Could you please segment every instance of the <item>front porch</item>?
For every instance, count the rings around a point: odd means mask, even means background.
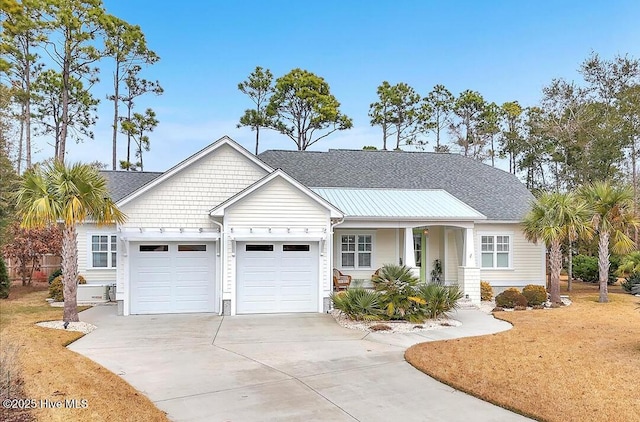
[[[407,265],[422,282],[434,282],[449,285],[457,285],[465,292],[465,297],[474,303],[480,303],[480,271],[475,256],[475,240],[473,223],[463,222],[414,222],[406,225],[384,223],[372,224],[355,224],[346,222],[334,229],[333,240],[333,267],[352,277],[352,285],[371,286],[371,279],[376,270],[386,264]]]

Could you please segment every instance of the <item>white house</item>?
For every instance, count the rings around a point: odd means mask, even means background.
[[[163,313],[212,312],[230,315],[252,313],[323,312],[329,309],[333,267],[366,284],[377,269],[386,263],[400,263],[413,267],[424,281],[436,276],[448,284],[458,284],[473,302],[480,301],[480,280],[486,280],[496,288],[545,283],[545,247],[526,242],[519,225],[533,197],[514,175],[458,155],[419,152],[332,150],[327,152],[267,151],[256,157],[226,136],[163,173],[104,171],[113,199],[128,218],[125,224],[98,227],[89,223],[78,227],[79,269],[89,284],[116,283],[119,310],[123,315]]]

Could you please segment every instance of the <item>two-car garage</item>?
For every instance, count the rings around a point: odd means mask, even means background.
[[[155,241],[151,242],[131,242],[129,246],[130,256],[130,314],[186,313],[191,312],[219,312],[220,283],[216,281],[216,242],[178,242]],[[317,312],[319,305],[319,259],[318,242],[279,241],[275,242],[236,242],[236,314],[267,313]]]

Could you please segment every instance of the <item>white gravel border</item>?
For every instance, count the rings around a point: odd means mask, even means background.
[[[346,328],[367,332],[384,333],[404,333],[443,329],[449,327],[455,327],[463,325],[460,321],[446,318],[441,318],[433,320],[428,320],[421,324],[415,324],[407,322],[393,321],[353,321],[340,311],[335,309],[330,312],[339,325]],[[392,330],[383,330],[377,331],[373,330],[369,327],[377,325],[388,325]]]
[[[482,301],[478,309],[488,314],[492,313],[494,308],[496,307],[495,300],[490,301]],[[561,300],[564,306],[568,306],[572,304],[572,302],[568,296],[561,296]],[[548,301],[544,304],[545,308],[543,309],[553,309],[551,306],[551,302]],[[505,308],[504,311],[507,312],[511,312],[515,309],[509,309]],[[528,307],[527,310],[532,310],[532,307]]]
[[[91,324],[85,322],[79,321],[81,322],[70,322],[66,329],[68,331],[72,331],[81,332],[87,334],[91,332],[97,328],[97,327]],[[64,327],[64,321],[59,320],[57,321],[48,321],[36,323],[36,325],[45,328],[65,330]]]

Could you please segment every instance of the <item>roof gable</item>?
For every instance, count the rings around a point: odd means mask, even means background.
[[[345,215],[332,204],[308,188],[297,181],[280,169],[277,169],[256,182],[237,194],[210,210],[209,214],[212,216],[223,216],[225,209],[237,203],[271,181],[277,178],[281,178],[320,205],[330,211],[331,218],[341,218]]]
[[[127,194],[116,200],[117,205],[121,206],[129,202],[170,178],[192,164],[213,153],[221,147],[227,145],[232,148],[267,172],[271,172],[274,170],[240,145],[227,136],[224,136],[208,146],[184,160],[167,171],[161,174]]]
[[[534,197],[519,180],[516,176],[472,159],[456,154],[417,152],[349,150],[330,150],[326,152],[272,150],[261,153],[258,157],[271,166],[280,168],[305,185],[314,188],[348,188],[415,189],[442,189],[494,221],[520,221],[527,212]]]

